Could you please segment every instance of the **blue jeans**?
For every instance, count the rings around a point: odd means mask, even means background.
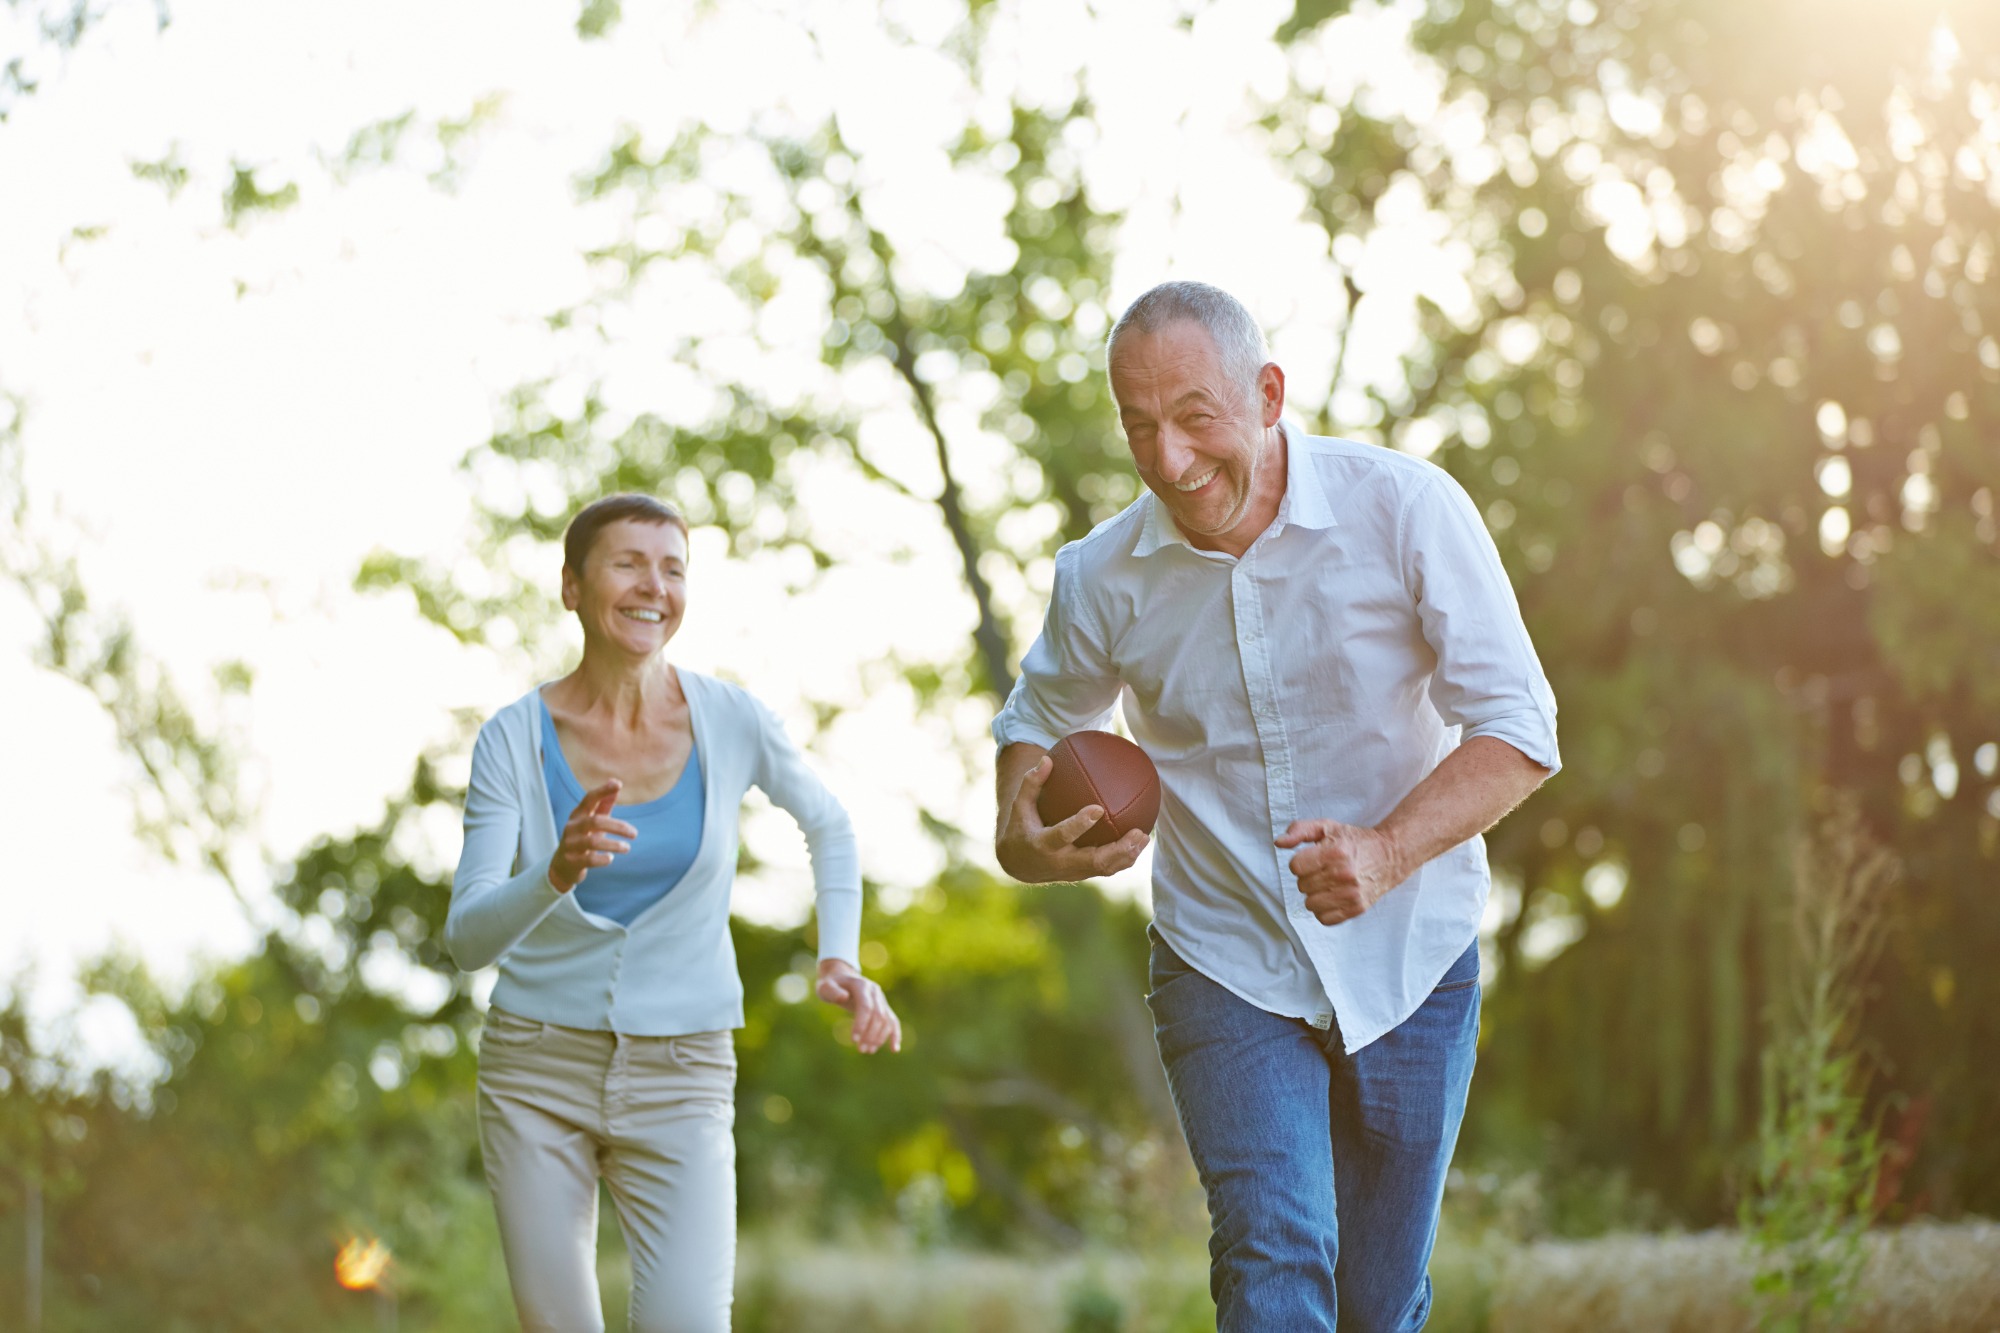
[[[1474,1063],[1480,999],[1477,945],[1468,948],[1418,1010],[1391,1032],[1351,1055],[1344,1051],[1337,1021],[1325,1030],[1257,1008],[1191,968],[1153,931],[1149,997],[1160,1053],[1182,1126],[1207,1197],[1211,1221],[1211,1288],[1221,1333],[1293,1333],[1340,1328],[1346,1333],[1399,1333],[1422,1328],[1432,1303],[1427,1266],[1434,1245],[1445,1177],[1461,1122]]]

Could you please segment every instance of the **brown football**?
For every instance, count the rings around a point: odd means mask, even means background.
[[[1055,824],[1089,805],[1099,805],[1108,813],[1077,839],[1076,846],[1093,847],[1109,844],[1136,827],[1150,834],[1159,815],[1160,789],[1157,771],[1148,756],[1134,743],[1106,731],[1083,730],[1062,738],[1051,752],[1053,767],[1039,794],[1037,809],[1045,826]]]

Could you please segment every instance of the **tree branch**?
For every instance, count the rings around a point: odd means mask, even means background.
[[[1331,372],[1326,403],[1321,413],[1321,428],[1323,433],[1333,435],[1338,433],[1333,415],[1333,402],[1343,376],[1359,300],[1362,294],[1351,272],[1343,268],[1341,277],[1348,301],[1347,316],[1343,326]]]
[[[937,504],[960,555],[965,582],[974,599],[978,617],[973,636],[989,691],[1003,701],[1014,686],[1006,636],[995,613],[991,589],[978,567],[980,551],[966,519],[958,483],[953,472],[946,437],[937,417],[930,387],[917,374],[908,330],[898,318],[885,331],[891,338],[894,365],[913,393],[921,418],[934,441],[942,482]]]

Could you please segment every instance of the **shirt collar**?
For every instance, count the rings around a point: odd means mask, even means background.
[[[1306,442],[1310,438],[1289,421],[1281,421],[1287,444],[1286,488],[1273,527],[1292,525],[1316,531],[1338,526],[1317,469],[1308,464]],[[1194,547],[1181,532],[1164,503],[1148,488],[1146,516],[1133,552],[1136,557],[1146,557],[1168,546],[1178,545],[1200,554],[1212,554]]]

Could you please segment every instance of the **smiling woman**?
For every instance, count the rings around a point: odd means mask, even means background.
[[[619,494],[600,499],[579,513],[566,533],[562,591],[564,608],[578,615],[586,634],[586,662],[622,651],[646,662],[662,649],[678,628],[686,605],[688,530],[684,517],[674,508],[645,495]],[[606,758],[619,768],[630,767],[617,752],[617,737],[597,737],[613,746]],[[577,696],[578,689],[563,690],[561,682],[549,692]],[[558,716],[558,726],[581,722]],[[667,768],[678,772],[680,760],[673,760]],[[647,756],[640,755],[639,769],[645,770]],[[581,667],[569,680],[584,674]]]
[[[819,996],[853,1013],[853,1041],[865,1053],[901,1044],[897,1016],[856,964],[860,907],[858,856],[845,810],[810,771],[772,713],[744,690],[671,664],[664,654],[687,604],[688,528],[679,511],[647,496],[623,494],[600,499],[579,512],[566,534],[561,597],[583,628],[584,655],[575,670],[506,706],[480,730],[467,788],[464,847],[446,925],[446,940],[461,968],[500,967],[477,1070],[481,1146],[516,1302],[526,1328],[602,1328],[592,1260],[598,1179],[608,1184],[633,1258],[633,1328],[727,1329],[734,1267],[733,1029],[743,1024],[743,994],[728,927],[739,805],[753,784],[799,821],[811,852],[820,918]]]

